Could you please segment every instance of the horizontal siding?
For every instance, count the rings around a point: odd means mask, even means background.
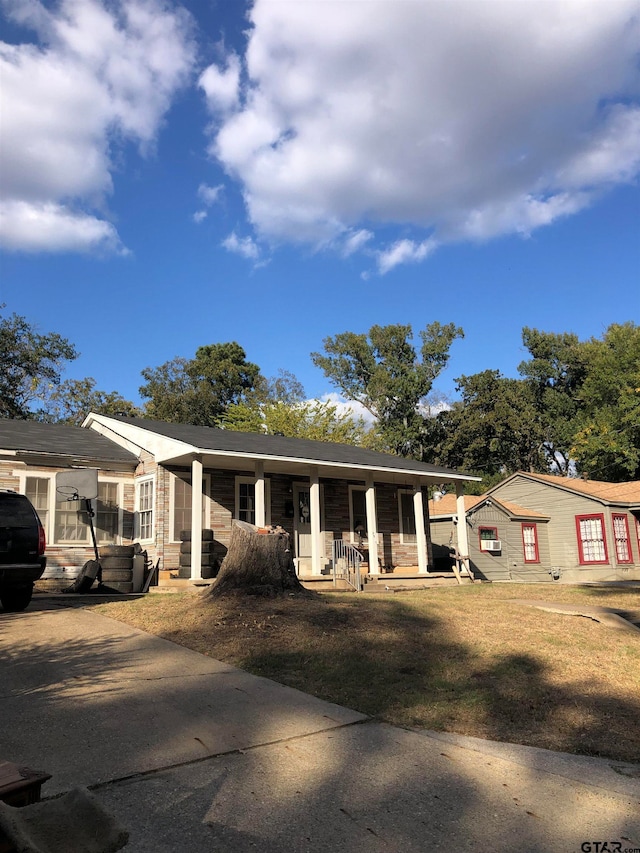
[[[548,552],[543,556],[548,566],[561,568],[564,579],[573,581],[634,579],[640,577],[640,558],[633,514],[605,506],[599,501],[584,495],[574,494],[544,483],[531,481],[525,478],[517,477],[505,484],[500,486],[492,493],[499,499],[515,502],[522,506],[549,516],[550,520],[546,526],[548,530]],[[608,564],[581,565],[576,528],[576,516],[602,514],[605,521],[605,532],[608,554]],[[628,522],[632,563],[619,565],[616,559],[612,517],[613,512],[625,514]],[[538,525],[539,532],[542,525]]]

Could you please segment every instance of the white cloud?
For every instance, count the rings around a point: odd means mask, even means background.
[[[64,206],[49,202],[0,201],[0,233],[3,247],[30,252],[70,251],[74,252],[97,251],[113,253],[127,254],[112,224],[83,213],[73,212]]]
[[[407,239],[401,239],[388,248],[379,252],[377,256],[378,269],[383,275],[395,267],[401,264],[420,262],[430,255],[437,247],[437,241],[432,238],[430,238],[420,243]]]
[[[223,247],[229,251],[251,260],[258,260],[260,256],[260,251],[258,246],[252,238],[248,236],[243,238],[239,238],[234,231],[222,243]]]
[[[371,412],[358,402],[346,400],[334,391],[323,395],[319,398],[319,402],[324,403],[328,402],[335,406],[338,415],[348,414],[354,418],[362,418],[369,427],[376,422],[376,418],[371,413]]]
[[[351,235],[371,233],[377,226],[413,228],[414,235],[376,250],[380,271],[424,259],[438,243],[462,239],[483,240],[505,233],[525,234],[584,208],[610,186],[635,179],[640,168],[640,73],[637,62],[640,16],[637,0],[540,0],[423,2],[353,2],[257,0],[250,13],[251,28],[243,68],[232,53],[221,71],[214,65],[200,78],[213,114],[209,150],[242,185],[248,214],[259,236],[270,240],[330,244],[345,250]],[[372,252],[372,238],[355,248]]]
[[[200,224],[207,218],[208,214],[207,208],[218,201],[225,187],[221,184],[213,187],[203,183],[199,185],[197,193],[198,197],[205,207],[200,209],[193,214],[192,219],[196,224]]]
[[[104,199],[113,190],[114,149],[120,139],[132,140],[144,151],[151,143],[178,87],[186,83],[192,64],[189,15],[182,11],[170,11],[157,0],[121,0],[107,6],[97,0],[62,0],[55,12],[37,0],[24,3],[3,1],[8,15],[37,33],[38,43],[13,45],[0,42],[0,74],[2,78],[2,142],[3,176],[1,197],[8,209],[20,212],[13,220],[5,219],[4,230],[0,232],[0,244],[16,250],[79,251],[120,246],[114,227],[104,219]],[[31,232],[34,222],[45,229],[40,238]]]
[[[222,184],[212,187],[205,184],[200,184],[198,188],[198,196],[206,206],[210,206],[220,199],[219,198],[224,188]]]
[[[343,242],[342,249],[342,253],[344,257],[348,257],[357,252],[362,250],[374,237],[374,233],[367,229],[358,229],[357,231],[348,233]]]
[[[239,105],[240,59],[232,52],[227,58],[227,64],[224,70],[219,69],[216,65],[209,66],[201,75],[198,82],[200,87],[204,90],[209,108],[214,112],[228,112],[234,110]]]

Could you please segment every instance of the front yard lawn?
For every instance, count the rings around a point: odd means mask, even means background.
[[[575,753],[640,762],[640,633],[619,631],[585,618],[542,611],[514,603],[513,599],[545,600],[618,608],[640,623],[640,593],[639,589],[545,585],[478,584],[454,588],[438,588],[384,595],[324,594],[307,601],[247,598],[216,601],[201,593],[150,595],[143,599],[97,605],[104,614],[217,659],[399,726],[433,729]]]

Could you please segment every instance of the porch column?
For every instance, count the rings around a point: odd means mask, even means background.
[[[471,575],[469,560],[469,546],[466,522],[466,517],[463,488],[464,489],[463,483],[456,482],[455,486],[456,490],[456,505],[458,522],[457,525],[457,547],[460,557],[464,558],[463,564],[466,569],[466,574]]]
[[[419,573],[428,573],[427,546],[424,519],[424,509],[422,489],[419,481],[414,482],[414,491],[413,496],[418,562],[418,569]]]
[[[203,466],[201,456],[195,454],[192,461],[191,484],[192,489],[191,502],[191,580],[198,580],[202,578],[201,553],[202,529],[202,506]]]
[[[309,478],[310,486],[310,515],[311,537],[311,553],[312,575],[322,575],[322,559],[323,555],[320,512],[320,485],[318,468],[314,466],[310,470]]]
[[[257,527],[264,527],[266,524],[266,509],[265,490],[264,465],[264,461],[256,461],[255,466],[255,523]]]
[[[367,531],[367,537],[369,553],[369,574],[379,574],[378,549],[377,524],[375,494],[373,475],[369,474],[366,479],[366,491],[365,495],[366,501]]]

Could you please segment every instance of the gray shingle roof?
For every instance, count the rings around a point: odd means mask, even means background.
[[[465,477],[462,473],[445,467],[432,465],[401,457],[360,448],[349,445],[254,433],[249,433],[183,424],[177,424],[138,418],[116,416],[112,420],[120,420],[166,437],[186,443],[202,451],[250,454],[260,457],[278,457],[375,468],[409,471],[430,475]]]
[[[22,420],[0,419],[0,449],[19,452],[51,455],[57,457],[71,457],[80,461],[122,463],[128,467],[135,465],[137,461],[136,456],[93,430],[62,424],[52,424]]]

